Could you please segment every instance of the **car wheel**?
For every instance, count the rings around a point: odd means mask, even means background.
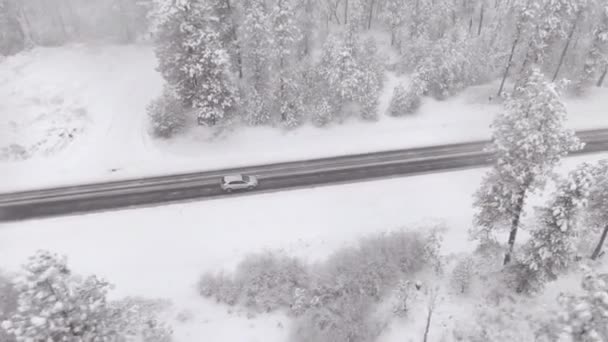
[[[249,185],[248,190],[252,190],[256,187],[253,186],[250,186]]]
[[[226,192],[231,193],[232,191],[232,189],[231,188],[227,188],[226,191]]]

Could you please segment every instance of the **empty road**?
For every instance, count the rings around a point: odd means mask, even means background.
[[[243,194],[336,183],[358,181],[381,178],[486,166],[491,163],[491,155],[483,151],[488,141],[465,143],[399,150],[347,156],[237,168],[149,178],[74,186],[4,194],[0,194],[0,221],[13,221],[61,215],[90,212],[187,200],[228,196],[236,196]],[[221,176],[235,173],[253,174],[259,177],[259,187],[249,192],[226,194],[219,187]],[[579,137],[586,143],[585,149],[572,155],[608,151],[608,129],[577,132]]]

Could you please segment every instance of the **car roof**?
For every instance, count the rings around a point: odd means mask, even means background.
[[[238,174],[234,174],[232,175],[228,175],[224,177],[224,181],[228,183],[235,181],[243,181],[243,175]]]

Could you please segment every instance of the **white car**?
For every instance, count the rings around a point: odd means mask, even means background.
[[[258,179],[254,176],[250,176],[237,174],[235,175],[223,176],[221,183],[221,189],[227,192],[231,192],[235,190],[252,190],[258,186]]]

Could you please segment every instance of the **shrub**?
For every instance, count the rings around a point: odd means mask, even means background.
[[[466,293],[470,288],[475,269],[475,262],[473,258],[468,256],[459,260],[454,268],[452,272],[451,280],[451,284],[453,288],[461,293]]]
[[[148,115],[150,119],[153,136],[163,138],[170,138],[184,129],[186,122],[186,110],[180,101],[169,87],[165,87],[164,91],[161,97],[153,101],[147,108]]]
[[[362,239],[356,247],[342,249],[334,254],[315,272],[310,288],[306,291],[300,291],[298,297],[300,317],[296,322],[294,341],[373,341],[381,331],[380,324],[370,317],[373,307],[398,284],[399,280],[411,275],[426,266],[435,265],[439,247],[437,236],[434,232],[428,236],[418,232],[398,231]]]
[[[330,101],[328,101],[325,97],[321,97],[312,107],[312,120],[315,125],[319,127],[324,126],[330,123],[333,119],[336,113],[335,108]]]
[[[390,103],[389,110],[389,114],[392,116],[401,116],[414,113],[420,108],[421,102],[420,93],[416,86],[411,86],[407,88],[402,84],[395,87],[393,92],[393,96]]]
[[[379,323],[370,318],[373,306],[373,301],[368,297],[361,294],[354,293],[348,296],[341,296],[331,301],[324,303],[319,303],[308,310],[300,317],[295,321],[295,328],[290,339],[291,341],[300,342],[333,342],[337,341],[370,342],[375,340],[381,331],[381,327]]]
[[[420,288],[421,284],[414,283],[408,280],[401,280],[395,290],[395,300],[393,306],[393,312],[398,316],[403,317],[407,316],[416,293]]]
[[[381,331],[381,325],[371,318],[373,311],[382,298],[398,285],[399,279],[404,279],[428,266],[441,270],[439,259],[440,240],[437,229],[428,234],[417,232],[400,231],[368,237],[361,240],[357,246],[342,249],[330,256],[327,261],[312,268],[312,272],[297,260],[280,254],[263,253],[251,256],[239,264],[233,277],[204,275],[199,282],[199,290],[201,294],[229,304],[236,303],[258,311],[269,311],[287,307],[296,318],[292,341],[373,341]],[[221,293],[225,288],[234,289],[236,294],[226,301]]]
[[[218,301],[230,305],[239,304],[259,312],[266,312],[282,308],[286,308],[292,306],[295,289],[308,286],[308,271],[305,266],[296,259],[284,255],[265,252],[249,256],[237,266],[234,276],[230,278],[222,274],[215,276],[208,274],[203,275],[199,283],[199,292],[206,297],[213,297]]]
[[[279,254],[265,253],[252,255],[247,258],[237,266],[234,278],[241,290],[241,300],[245,306],[261,311],[271,311],[283,307],[289,307],[292,302],[294,293],[296,288],[302,287],[308,285],[308,271],[302,263],[294,258]]]
[[[513,304],[506,304],[497,306],[482,306],[474,313],[474,317],[468,317],[463,321],[457,322],[453,331],[453,341],[474,342],[501,341],[543,341],[536,338],[535,333],[535,327],[531,326],[532,322],[528,316],[521,312],[519,308]]]

